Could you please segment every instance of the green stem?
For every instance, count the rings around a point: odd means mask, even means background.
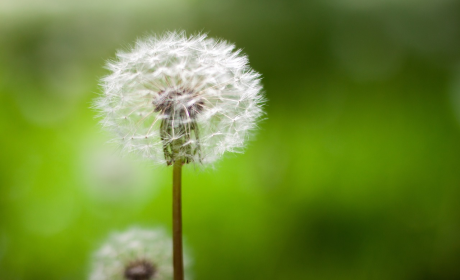
[[[184,278],[183,258],[182,239],[182,221],[181,198],[181,181],[182,159],[174,159],[173,174],[173,258],[174,280],[183,280]]]

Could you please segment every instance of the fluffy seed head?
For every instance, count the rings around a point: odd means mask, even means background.
[[[95,106],[99,111],[102,118],[101,122],[103,126],[116,132],[124,150],[136,152],[158,163],[170,164],[176,159],[180,158],[186,163],[211,163],[218,159],[226,152],[240,152],[262,114],[262,106],[264,99],[261,93],[260,75],[249,67],[247,57],[229,43],[212,39],[204,35],[200,35],[187,37],[183,32],[172,32],[159,37],[149,37],[138,41],[130,52],[119,52],[115,61],[108,63],[109,75],[102,79],[103,94],[96,102]]]
[[[172,242],[162,229],[148,230],[133,228],[125,232],[112,234],[105,243],[95,254],[93,260],[91,273],[89,279],[92,280],[173,280],[172,253]]]

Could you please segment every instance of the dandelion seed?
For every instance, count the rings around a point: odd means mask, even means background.
[[[164,231],[159,229],[151,230],[133,228],[125,232],[112,234],[104,245],[95,253],[89,280],[173,280],[172,252],[172,243],[170,238],[166,235]]]
[[[173,164],[175,157],[183,159],[183,163],[212,163],[218,159],[226,152],[240,152],[262,113],[262,106],[264,99],[261,93],[260,75],[249,67],[247,57],[229,43],[212,39],[202,35],[188,37],[182,32],[172,32],[160,37],[150,37],[138,41],[130,52],[118,52],[116,60],[108,63],[108,68],[112,73],[102,79],[103,94],[94,105],[100,112],[102,125],[110,130],[115,131],[124,150],[138,153],[156,163]]]

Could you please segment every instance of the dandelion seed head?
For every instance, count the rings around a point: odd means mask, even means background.
[[[92,280],[173,280],[172,251],[172,241],[163,230],[159,229],[151,230],[133,228],[125,232],[112,234],[105,243],[94,255],[92,266],[92,270],[89,279]],[[186,259],[186,266],[189,261]]]
[[[218,159],[226,152],[240,152],[263,113],[262,108],[264,100],[261,90],[260,75],[249,67],[247,57],[233,45],[225,41],[215,40],[204,35],[191,36],[187,37],[184,32],[172,32],[159,36],[154,36],[139,40],[130,52],[119,52],[116,59],[106,64],[111,73],[102,79],[103,94],[96,100],[95,107],[100,113],[102,125],[118,135],[117,140],[127,152],[135,152],[157,163],[171,164],[178,156],[186,163],[212,163]]]

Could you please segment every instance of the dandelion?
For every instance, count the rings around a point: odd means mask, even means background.
[[[102,126],[115,132],[117,136],[115,140],[121,144],[123,150],[137,153],[155,163],[174,165],[173,174],[173,240],[175,280],[182,280],[182,276],[181,171],[183,163],[210,164],[221,158],[225,152],[241,152],[246,141],[254,130],[258,120],[263,114],[262,107],[264,100],[261,90],[260,75],[249,67],[247,57],[228,42],[209,38],[205,35],[200,35],[187,37],[184,32],[171,32],[159,37],[155,36],[138,41],[130,52],[119,52],[115,61],[109,62],[107,67],[112,72],[102,80],[103,94],[96,102],[95,106],[100,113]]]
[[[149,230],[136,228],[133,228],[125,232],[112,234],[104,245],[95,253],[93,263],[92,271],[89,280],[173,280],[173,273],[171,247],[171,240],[162,229]]]
[[[195,163],[208,164],[217,160],[226,152],[239,152],[262,114],[261,106],[263,102],[261,92],[260,75],[248,67],[248,59],[230,43],[209,38],[205,35],[188,37],[183,33],[172,32],[160,37],[151,37],[138,41],[131,52],[118,52],[116,61],[109,62],[107,67],[112,73],[102,79],[103,94],[97,101],[95,106],[100,112],[102,125],[118,135],[116,141],[120,142],[124,150],[137,153],[157,163],[171,165],[177,157],[183,159],[184,163]]]

